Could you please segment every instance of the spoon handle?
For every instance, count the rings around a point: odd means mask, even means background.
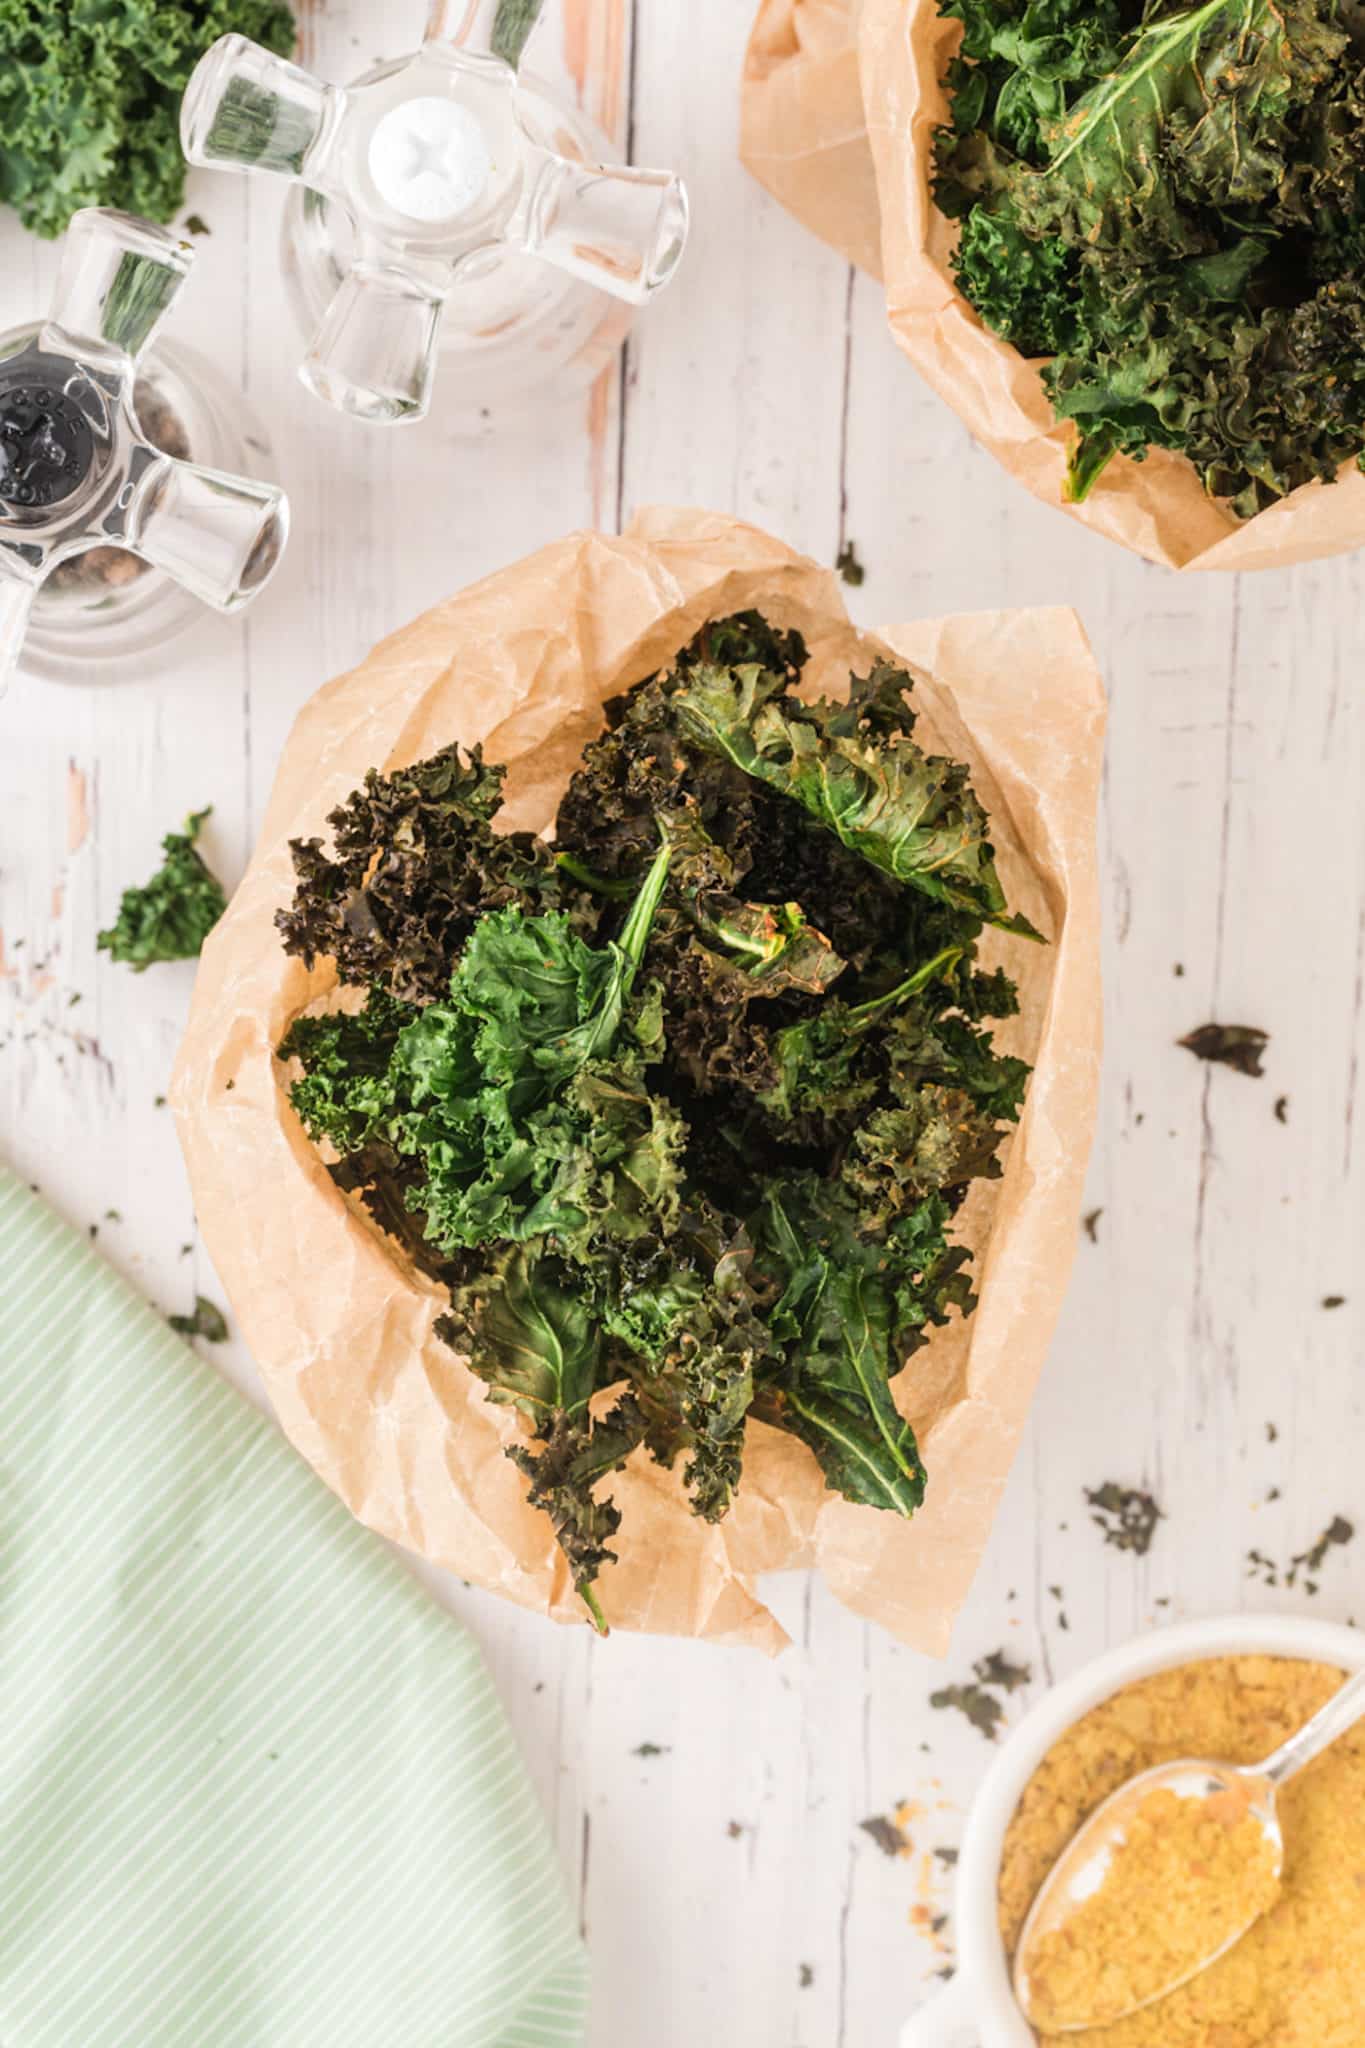
[[[1278,1787],[1292,1778],[1365,1717],[1365,1669],[1339,1690],[1320,1712],[1276,1752],[1257,1773]]]

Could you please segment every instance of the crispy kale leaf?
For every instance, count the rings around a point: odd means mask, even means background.
[[[295,45],[292,11],[279,0],[75,0],[0,0],[0,201],[16,207],[25,226],[46,237],[62,234],[77,208],[106,205],[165,222],[175,214],[184,199],[185,166],[177,133],[180,99],[197,60],[220,36],[233,30],[286,55]]]
[[[554,847],[495,833],[501,773],[453,750],[367,787],[334,814],[335,849],[296,847],[301,889],[280,923],[290,950],[332,957],[370,992],[361,1010],[299,1020],[279,1050],[302,1067],[291,1096],[311,1135],[338,1155],[329,1170],[450,1294],[442,1332],[531,1433],[513,1452],[596,1621],[595,1584],[621,1528],[604,1483],[636,1452],[679,1470],[695,1513],[719,1521],[740,1486],[746,1421],[753,1414],[808,1446],[832,1488],[855,1502],[911,1516],[924,1495],[924,1468],[892,1383],[932,1328],[973,1307],[966,1249],[953,1239],[954,1217],[973,1179],[998,1173],[997,1152],[1022,1103],[1028,1068],[996,1051],[989,1026],[1017,1008],[1012,983],[976,965],[984,924],[1030,931],[1008,913],[981,808],[964,769],[916,746],[908,674],[880,666],[841,705],[801,699],[805,645],[752,614],[714,623],[670,667],[616,702],[563,800]]]
[[[784,691],[784,679],[754,664],[738,668],[699,667],[672,699],[680,730],[695,744],[732,762],[741,772],[796,802],[853,853],[884,873],[992,923],[1029,930],[1008,917],[982,809],[972,793],[964,765],[924,754],[909,735],[913,719],[904,705],[904,676],[882,664],[864,681],[856,681],[847,704],[776,702]]]
[[[125,889],[114,926],[98,934],[97,947],[140,973],[152,964],[194,958],[227,906],[224,890],[195,848],[210,807],[189,817],[183,833],[170,833],[162,840],[164,863],[145,885]]]
[[[492,822],[501,805],[505,768],[485,764],[478,746],[466,757],[453,745],[425,762],[383,776],[377,771],[329,817],[334,849],[329,856],[319,839],[290,842],[298,883],[293,904],[276,915],[286,950],[312,966],[317,957],[332,957],[343,980],[355,986],[378,985],[401,1000],[420,1004],[445,995],[458,957],[481,915],[511,905],[533,913],[572,905],[578,894],[544,843],[530,834],[498,834]]]
[[[1210,491],[1247,517],[1313,477],[1328,481],[1365,445],[1365,288],[1365,50],[1339,0],[1219,0],[1143,11],[1115,0],[952,0],[965,34],[948,76],[953,122],[937,138],[937,203],[962,225],[955,263],[960,287],[988,324],[1026,354],[1050,357],[1041,373],[1058,416],[1077,424],[1069,494],[1082,499],[1118,451],[1140,460],[1153,445],[1187,453]]]

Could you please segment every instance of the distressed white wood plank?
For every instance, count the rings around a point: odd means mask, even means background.
[[[23,683],[0,712],[0,1144],[165,1307],[217,1287],[200,1253],[162,1092],[185,1009],[189,969],[133,977],[94,954],[94,934],[185,809],[213,800],[212,854],[230,880],[246,861],[284,733],[310,691],[422,606],[564,531],[652,501],[703,503],[760,520],[828,563],[850,535],[869,572],[850,602],[867,623],[994,604],[1075,603],[1095,638],[1114,696],[1103,833],[1109,1054],[1089,1205],[1104,1211],[1087,1242],[1022,1454],[946,1671],[890,1643],[799,1577],[768,1589],[795,1642],[785,1659],[559,1630],[445,1580],[437,1588],[481,1639],[550,1819],[597,1958],[592,2048],[691,2048],[698,2039],[805,2048],[882,2043],[951,1954],[943,1863],[990,1751],[965,1720],[929,1709],[929,1692],[998,1647],[1034,1666],[1036,1690],[1114,1640],[1179,1614],[1289,1605],[1342,1618],[1365,1611],[1365,1547],[1330,1559],[1315,1597],[1248,1578],[1247,1550],[1286,1560],[1358,1503],[1365,1224],[1365,831],[1355,799],[1365,771],[1359,668],[1365,574],[1359,559],[1233,582],[1150,570],[1036,504],[1004,478],[894,350],[876,288],[808,238],[742,175],[735,158],[735,83],[750,10],[729,0],[637,0],[634,62],[627,0],[552,0],[534,64],[568,84],[642,162],[678,163],[692,182],[697,232],[680,284],[642,319],[631,347],[624,429],[613,384],[530,428],[503,420],[471,438],[438,416],[422,431],[372,434],[325,415],[293,383],[299,347],[275,272],[279,200],[266,186],[198,177],[190,201],[212,227],[175,326],[239,380],[265,418],[297,515],[290,557],[262,604],[135,686],[59,690]],[[306,10],[306,60],[340,78],[416,34],[421,1],[333,0]],[[1082,1489],[1106,1478],[1153,1484],[1169,1515],[1145,1561],[1107,1550],[1087,1519]],[[1203,1069],[1173,1041],[1212,1016],[1272,1032],[1264,1081]],[[8,224],[0,228],[0,322],[41,307],[53,255]],[[913,1854],[888,1860],[858,1823],[903,1801]],[[67,837],[71,762],[87,788],[88,831]],[[236,1343],[221,1362],[250,1379]]]

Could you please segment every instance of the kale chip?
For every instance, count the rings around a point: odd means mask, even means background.
[[[140,973],[151,965],[197,957],[206,938],[228,906],[224,890],[196,849],[197,838],[211,811],[210,807],[189,817],[183,833],[170,833],[162,840],[164,863],[145,885],[125,889],[114,926],[99,933],[96,946]]]

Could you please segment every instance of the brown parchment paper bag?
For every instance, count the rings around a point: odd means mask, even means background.
[[[289,839],[326,834],[326,816],[371,769],[410,764],[456,739],[509,764],[507,825],[545,828],[606,700],[668,662],[708,619],[752,606],[807,635],[818,689],[846,695],[849,672],[888,648],[927,671],[916,690],[925,743],[968,762],[987,808],[1008,897],[1053,941],[1047,948],[991,936],[986,951],[1019,981],[1023,1011],[1005,1037],[1037,1066],[1002,1181],[979,1185],[963,1214],[982,1299],[975,1317],[936,1334],[897,1385],[897,1397],[921,1428],[930,1477],[927,1505],[912,1523],[827,1492],[812,1455],[786,1434],[750,1424],[742,1489],[729,1519],[713,1529],[689,1514],[678,1478],[639,1456],[612,1483],[624,1514],[619,1561],[598,1589],[613,1626],[781,1648],[785,1635],[754,1589],[760,1573],[817,1564],[840,1599],[905,1640],[941,1654],[985,1541],[1068,1281],[1096,1102],[1100,1025],[1095,817],[1105,709],[1096,670],[1075,614],[1064,610],[986,614],[889,629],[878,643],[850,627],[834,576],[756,530],[723,517],[648,513],[621,539],[582,534],[550,547],[426,613],[309,701],[286,744],[257,849],[231,907],[206,946],[173,1086],[200,1226],[286,1435],[365,1524],[465,1578],[567,1622],[584,1618],[546,1520],[525,1503],[522,1478],[502,1452],[520,1426],[431,1331],[441,1296],[335,1185],[291,1110],[274,1050],[294,1016],[336,987],[330,962],[310,973],[283,953],[272,919],[293,894]]]
[[[948,115],[940,80],[961,36],[960,23],[939,17],[938,0],[760,0],[743,80],[741,153],[748,167],[796,216],[855,263],[884,279],[890,325],[905,354],[1009,473],[1040,499],[1152,561],[1172,568],[1237,571],[1285,566],[1349,550],[1365,542],[1365,475],[1348,462],[1333,485],[1308,484],[1248,522],[1207,497],[1192,465],[1173,451],[1154,450],[1142,464],[1121,456],[1111,462],[1083,505],[1066,504],[1063,484],[1074,429],[1054,417],[1036,366],[988,330],[954,285],[949,262],[958,230],[933,207],[930,190],[933,132]]]

